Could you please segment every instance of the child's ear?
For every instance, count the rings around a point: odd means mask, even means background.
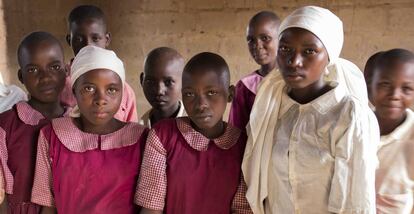
[[[67,34],[66,36],[66,40],[67,44],[71,47],[71,41],[70,34]]]
[[[18,71],[18,78],[21,83],[24,84],[23,79],[22,72],[20,68]]]
[[[227,100],[229,103],[232,102],[235,95],[235,89],[234,85],[230,85],[228,91],[229,91],[228,100]]]
[[[141,87],[143,85],[144,75],[143,71],[140,75],[140,81]]]
[[[106,42],[105,46],[106,48],[110,46],[109,45],[111,41],[111,33],[109,32],[107,32],[105,36],[106,38]]]

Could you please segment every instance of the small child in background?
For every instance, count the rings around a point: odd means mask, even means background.
[[[138,123],[147,127],[151,127],[159,121],[163,119],[181,117],[186,115],[183,104],[180,99],[181,91],[181,81],[184,64],[184,59],[176,50],[166,47],[160,47],[151,51],[146,58],[144,65],[144,71],[140,76],[141,84],[146,98],[152,107],[152,108],[143,115]]]
[[[400,49],[393,49],[382,53],[379,57],[376,64],[372,71],[371,92],[371,97],[372,103],[375,107],[375,114],[378,120],[381,134],[381,141],[377,155],[380,163],[376,173],[376,182],[377,214],[388,213],[409,214],[414,212],[414,144],[414,115],[413,111],[409,109],[414,103],[414,54],[408,50]]]
[[[40,131],[35,175],[32,196],[32,201],[45,207],[50,211],[56,209],[59,214],[75,213],[80,214],[85,213],[138,213],[138,208],[133,201],[143,151],[148,130],[139,124],[130,122],[125,123],[113,117],[121,104],[123,86],[125,79],[125,73],[122,61],[112,51],[93,46],[86,46],[79,51],[72,64],[71,80],[74,93],[77,101],[77,105],[71,114],[72,118],[63,118],[54,120]]]
[[[364,75],[365,81],[367,86],[368,98],[370,102],[370,107],[373,108],[372,104],[370,88],[371,88],[371,84],[375,66],[379,57],[383,52],[381,51],[372,55],[367,61],[364,68]]]
[[[22,89],[15,85],[11,85],[7,86],[1,83],[0,84],[0,113],[1,113],[12,108],[13,105],[21,101],[23,101],[27,100],[27,96],[25,92]]]
[[[59,95],[63,88],[67,72],[65,68],[63,51],[62,47],[57,39],[48,33],[44,32],[33,32],[25,37],[20,44],[18,50],[18,62],[20,67],[18,71],[18,78],[25,85],[30,97],[27,102],[23,101],[14,105],[12,109],[0,114],[0,157],[3,175],[5,176],[5,181],[7,213],[29,213],[31,214],[40,213],[41,207],[30,202],[35,168],[37,139],[40,128],[49,123],[52,118],[61,117],[68,114],[68,108],[62,105],[59,99]]]
[[[260,67],[259,69],[242,78],[236,85],[235,94],[231,107],[229,117],[229,123],[237,127],[244,131],[249,120],[250,114],[256,95],[258,83],[270,72],[278,68],[276,59],[278,43],[278,30],[280,23],[280,19],[275,13],[268,11],[261,11],[252,17],[247,28],[247,42],[250,54],[255,61]]]
[[[88,45],[92,45],[103,48],[107,48],[111,41],[111,35],[107,29],[106,19],[102,10],[96,6],[90,5],[82,5],[73,9],[70,13],[68,19],[69,33],[66,37],[67,42],[72,49],[75,56],[77,55],[80,49]],[[135,94],[133,90],[127,82],[124,83],[123,94],[120,108],[114,117],[125,122],[137,122],[138,120],[136,105]],[[71,106],[76,105],[76,100],[73,94],[69,78],[67,78],[65,87],[61,97],[61,101]]]
[[[178,213],[182,214],[205,213],[251,213],[245,197],[245,187],[241,172],[241,164],[246,140],[239,129],[223,121],[223,116],[227,103],[231,102],[235,88],[230,85],[230,75],[228,66],[224,59],[217,54],[205,52],[193,57],[184,68],[182,80],[182,93],[183,101],[188,117],[162,120],[155,125],[149,134],[136,194],[135,202],[143,208],[141,213]]]

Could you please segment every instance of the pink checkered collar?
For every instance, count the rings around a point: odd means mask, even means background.
[[[206,137],[199,132],[192,128],[189,117],[182,117],[176,119],[178,128],[180,132],[191,147],[196,150],[201,151],[206,151],[208,148],[209,142],[212,141],[221,149],[229,149],[236,144],[238,140],[241,133],[239,129],[231,125],[226,123],[226,129],[224,133],[219,137],[211,140]]]
[[[105,135],[101,135],[90,133],[84,132],[77,127],[74,123],[73,118],[67,117],[69,118],[60,118],[52,120],[52,125],[55,132],[58,138],[66,148],[74,152],[85,152],[89,150],[99,149],[102,150],[107,150],[125,147],[137,143],[141,136],[147,129],[139,124],[131,122],[126,124],[125,126],[118,130],[112,133]]]
[[[19,119],[25,123],[25,124],[34,126],[39,124],[40,120],[46,119],[41,113],[33,108],[25,101],[22,101],[16,104],[16,108]],[[61,116],[66,117],[70,114],[71,108],[65,108],[65,113]]]

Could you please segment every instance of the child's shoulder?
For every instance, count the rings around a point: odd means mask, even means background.
[[[186,120],[184,119],[189,117],[179,117],[177,118],[170,118],[164,119],[156,123],[151,129],[157,131],[157,132],[162,131],[170,131],[174,130],[177,126],[177,122],[181,121],[182,120]]]

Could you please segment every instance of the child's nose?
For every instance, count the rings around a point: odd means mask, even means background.
[[[390,91],[391,99],[396,100],[402,99],[401,98],[401,97],[403,93],[401,89],[397,88],[392,88]]]
[[[156,88],[157,95],[165,95],[166,91],[166,87],[164,83],[163,84],[162,82],[158,84],[157,89]]]
[[[95,93],[94,99],[94,103],[99,106],[101,105],[105,105],[107,104],[106,95],[104,91],[97,90]]]
[[[196,106],[198,110],[203,110],[208,107],[208,103],[206,98],[202,96],[198,96],[196,103]]]
[[[293,67],[302,66],[303,62],[302,62],[303,60],[301,55],[299,54],[292,54],[292,56],[288,58],[287,65],[288,63],[288,65]]]

